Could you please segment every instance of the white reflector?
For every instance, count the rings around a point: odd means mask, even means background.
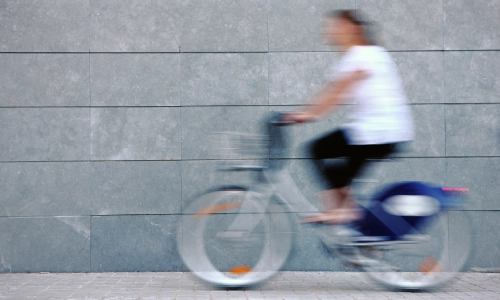
[[[436,213],[440,210],[440,202],[436,199],[432,197],[420,195],[399,195],[391,197],[382,203],[384,210],[391,214],[395,215],[404,216],[427,216],[432,215]]]

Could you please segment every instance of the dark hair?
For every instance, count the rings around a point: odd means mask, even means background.
[[[327,17],[332,18],[339,18],[347,20],[357,25],[364,25],[364,22],[358,18],[356,10],[334,10],[327,14]]]
[[[372,45],[376,45],[375,39],[374,39],[371,28],[373,24],[367,21],[360,16],[362,15],[359,10],[345,10],[334,10],[326,14],[326,18],[339,19],[343,19],[348,21],[356,25],[362,26],[364,36],[367,42]]]

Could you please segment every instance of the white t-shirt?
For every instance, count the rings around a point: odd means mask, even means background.
[[[400,142],[412,140],[413,136],[413,125],[410,111],[395,64],[385,49],[378,46],[352,46],[344,55],[339,64],[334,67],[328,79],[333,81],[345,74],[359,70],[367,73],[368,77],[360,81],[354,89],[351,99],[353,106],[350,118],[351,122],[345,126],[350,144],[360,145],[367,144],[382,144]]]

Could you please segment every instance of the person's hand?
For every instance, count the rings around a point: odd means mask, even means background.
[[[291,112],[293,113],[288,113],[284,116],[283,120],[286,122],[295,123],[305,123],[314,121],[318,118],[316,116],[310,113],[306,112]]]

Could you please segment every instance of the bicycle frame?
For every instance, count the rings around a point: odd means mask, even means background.
[[[224,187],[210,191],[200,196],[187,208],[183,220],[183,226],[179,227],[178,239],[182,252],[181,256],[188,267],[201,278],[214,284],[237,287],[255,284],[267,279],[284,265],[292,246],[293,232],[289,218],[290,212],[302,218],[317,214],[319,209],[307,200],[295,183],[287,169],[287,161],[273,158],[282,157],[287,148],[281,115],[276,114],[268,121],[270,161],[267,167],[245,165],[225,167],[225,171],[258,171],[259,181],[247,187]],[[449,209],[447,201],[438,200],[443,194],[459,192],[463,189],[448,190],[417,182],[397,183],[373,198],[373,206],[367,208],[365,217],[353,226],[346,225],[322,226],[318,234],[328,253],[332,250],[343,260],[363,268],[377,281],[390,287],[417,289],[432,287],[447,281],[462,266],[467,257],[468,248],[449,257],[447,221],[439,211]],[[428,209],[436,206],[424,204],[428,202],[438,202],[438,206],[434,231],[416,231],[418,219],[405,220],[403,216],[420,217],[431,216]],[[251,243],[256,236],[262,237],[261,242],[256,244],[255,252],[243,253],[230,247],[226,249],[219,247],[219,243],[226,243],[247,251],[245,243]],[[375,229],[373,216],[392,232],[386,235],[384,231],[363,231],[363,225]],[[407,262],[411,255],[410,268],[400,264],[400,258]],[[435,239],[431,238],[434,232],[445,234]],[[411,277],[416,269],[419,273],[414,281]],[[471,239],[465,239],[464,244],[469,245]],[[228,265],[223,261],[231,256]],[[384,210],[388,220],[384,221]],[[248,260],[249,268],[245,263],[247,256]],[[410,270],[407,277],[404,270]],[[402,220],[394,222],[394,217]],[[387,210],[392,217],[387,217]],[[213,264],[212,259],[218,263]]]
[[[258,185],[252,185],[249,190],[259,195],[260,200],[264,202],[263,209],[267,208],[273,195],[276,195],[279,200],[282,204],[286,205],[288,211],[296,214],[301,218],[312,216],[320,212],[318,208],[311,203],[300,191],[286,168],[286,162],[277,160],[270,160],[268,167],[242,166],[234,166],[225,169],[243,171],[243,170],[254,171],[260,171],[262,180]],[[274,114],[268,122],[269,146],[269,152],[271,156],[279,153],[283,153],[287,147],[286,140],[282,125],[287,125],[280,122],[281,114]],[[254,213],[264,213],[264,211],[256,211],[252,201],[244,201],[240,209],[240,213],[233,223],[229,228],[230,231],[252,231],[261,219],[255,218]],[[254,194],[249,193],[249,198]]]
[[[287,211],[295,214],[300,218],[305,218],[316,214],[321,211],[314,205],[301,193],[286,167],[286,161],[270,159],[268,167],[244,166],[233,166],[226,170],[248,170],[261,172],[262,181],[250,187],[249,198],[258,195],[262,204],[259,211],[252,205],[252,201],[243,201],[240,209],[240,213],[233,223],[228,229],[230,231],[251,232],[262,218],[255,218],[255,213],[263,214],[269,206],[269,202],[273,195],[276,195],[278,200],[287,207]],[[282,122],[282,114],[273,114],[267,124],[268,124],[269,146],[269,153],[271,157],[284,153],[287,148],[287,143],[284,131],[283,126],[289,124]],[[412,226],[407,223],[401,218],[393,224],[386,223],[385,225],[390,229],[398,233],[398,228],[411,228]],[[414,203],[429,197],[421,196],[413,200]],[[382,222],[384,218],[379,218]],[[410,243],[413,241],[406,241]]]

